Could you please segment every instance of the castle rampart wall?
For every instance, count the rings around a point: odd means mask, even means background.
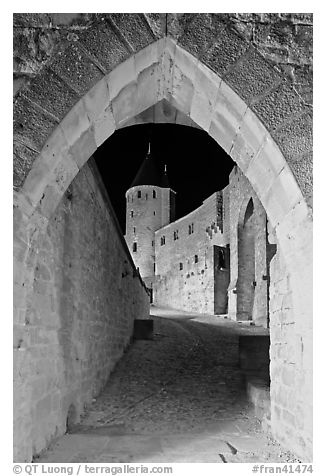
[[[86,404],[101,391],[117,361],[130,341],[134,320],[149,315],[149,298],[134,266],[103,185],[90,160],[71,183],[33,251],[37,254],[35,265],[33,286],[26,300],[26,316],[23,325],[29,338],[23,341],[22,336],[14,344],[15,356],[14,381],[17,386],[14,401],[14,430],[20,453],[16,455],[18,461],[29,460],[43,450],[53,438],[64,434],[67,426],[78,422]]]
[[[220,229],[217,225],[220,205],[221,192],[216,192],[204,201],[201,206],[184,217],[162,228],[155,232],[155,250],[156,272],[154,291],[154,303],[158,305],[191,311],[209,313],[214,313],[214,253],[213,242],[222,246],[226,243]]]

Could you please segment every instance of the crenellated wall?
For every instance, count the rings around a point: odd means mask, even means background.
[[[215,278],[217,262],[215,246],[221,246],[225,246],[225,240],[221,230],[221,192],[216,192],[204,201],[203,205],[184,217],[156,231],[155,236],[155,251],[156,273],[154,288],[154,303],[158,305],[191,311],[207,313],[214,313],[216,297]],[[164,244],[161,243],[164,237]]]
[[[27,299],[24,324],[16,327],[18,337],[14,344],[15,359],[14,380],[16,386],[14,408],[14,430],[17,450],[15,461],[28,461],[46,447],[53,437],[62,435],[70,424],[77,422],[84,409],[84,405],[100,392],[107,380],[115,364],[123,353],[132,335],[134,319],[149,316],[149,298],[132,262],[122,236],[117,227],[116,220],[93,164],[86,164],[69,187],[44,233],[39,237],[32,289]]]

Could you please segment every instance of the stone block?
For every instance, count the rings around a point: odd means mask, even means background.
[[[155,37],[146,20],[143,14],[129,13],[110,13],[110,18],[118,28],[119,32],[128,42],[132,49],[136,52],[144,48],[149,44],[154,42]]]
[[[286,165],[273,181],[271,186],[265,196],[260,197],[268,216],[273,226],[276,226],[283,221],[284,217],[289,213],[294,206],[302,200],[302,194],[289,168]]]
[[[221,25],[215,42],[209,48],[204,51],[201,57],[201,61],[208,66],[208,67],[222,76],[229,70],[244,53],[249,48],[249,44],[237,34],[230,29],[226,28]]]
[[[162,13],[144,13],[144,17],[147,21],[152,31],[156,38],[162,38],[165,34],[165,30],[166,14]]]
[[[135,84],[137,79],[135,64],[135,57],[134,55],[119,65],[111,72],[107,76],[109,88],[109,92],[111,101],[115,99],[121,92],[127,86],[131,84]]]
[[[177,43],[175,47],[174,57],[174,61],[178,68],[182,73],[182,74],[186,76],[193,82],[195,82],[195,78],[198,73],[197,69],[200,64],[198,59],[187,51],[179,47]],[[201,75],[205,74],[203,70]]]
[[[303,154],[311,153],[313,145],[313,134],[312,115],[310,112],[298,117],[277,130],[274,134],[275,139],[290,164],[295,161],[297,162]]]
[[[269,64],[257,50],[252,47],[250,47],[237,62],[235,66],[228,72],[226,74],[223,79],[234,89],[247,104],[251,103],[254,99],[263,95],[275,85],[279,83],[281,79],[280,73]]]
[[[91,126],[90,128],[81,134],[81,135],[74,145],[70,147],[69,152],[72,158],[76,163],[79,169],[81,169],[87,161],[93,154],[97,150],[97,145],[95,139],[94,130],[94,126]]]
[[[186,50],[198,57],[201,57],[204,52],[208,50],[215,38],[215,25],[211,14],[205,13],[198,15],[191,15],[187,14],[186,21],[183,32],[178,39],[178,43]]]
[[[194,87],[193,83],[190,78],[184,75],[176,64],[173,71],[173,77],[172,92],[170,102],[174,107],[182,112],[187,115],[191,114],[190,113],[194,92]]]
[[[39,153],[27,147],[23,144],[17,141],[14,141],[13,150],[13,171],[14,175],[13,180],[13,184],[16,189],[20,189],[23,185],[26,178],[35,160]]]
[[[113,115],[115,122],[117,128],[125,121],[133,117],[137,111],[136,110],[136,101],[137,83],[132,83],[127,85],[124,89],[120,90],[119,94],[113,99],[112,104],[112,109]]]
[[[61,121],[60,126],[63,132],[65,138],[69,146],[73,146],[86,130],[87,131],[91,125],[91,121],[88,115],[88,111],[85,102],[81,99],[69,112],[65,118]]]
[[[202,128],[208,132],[210,128],[212,114],[216,104],[216,101],[221,80],[218,76],[213,74],[208,68],[201,64],[198,64],[194,81],[195,89],[192,105],[190,113],[192,120]]]
[[[13,128],[14,134],[14,138],[26,146],[35,151],[40,151],[48,137],[57,125],[57,121],[51,116],[44,111],[40,110],[37,106],[21,95],[18,96],[14,104],[14,124]]]
[[[106,139],[112,135],[116,127],[111,107],[110,105],[97,119],[94,123],[94,135],[96,146],[99,147]]]
[[[174,70],[176,49],[176,45],[174,42],[167,40],[166,42],[160,59],[161,63],[161,76],[162,80],[160,83],[160,88],[158,100],[166,99],[170,100],[172,93],[174,78]]]
[[[67,158],[59,164],[53,172],[53,178],[47,186],[45,187],[40,204],[40,210],[45,217],[50,218],[61,200],[65,191],[68,187],[73,179],[78,173],[79,169],[75,161],[71,159]]]
[[[162,55],[165,47],[166,41],[165,39],[161,39],[154,43],[147,46],[135,54],[135,64],[136,76],[144,70],[150,67],[155,63],[159,63],[162,58]]]
[[[147,68],[143,70],[139,73],[137,78],[136,105],[135,110],[137,114],[143,111],[156,104],[158,100],[161,79],[160,76],[161,69],[160,64],[157,62]]]
[[[49,68],[45,67],[30,83],[28,88],[24,92],[24,96],[55,116],[59,121],[66,115],[69,110],[79,99],[78,95],[67,83]]]
[[[173,38],[176,42],[183,33],[186,27],[186,25],[190,23],[191,19],[195,17],[195,14],[187,13],[168,13],[165,19],[165,30],[169,38]]]
[[[240,98],[228,85],[222,81],[218,93],[210,127],[209,133],[227,153],[230,153],[233,143],[238,131],[240,123],[245,113],[247,106]]]
[[[293,162],[288,160],[290,167],[299,185],[303,195],[308,205],[312,210],[313,202],[313,156],[312,152],[310,153],[302,155],[299,160]]]
[[[42,156],[40,156],[28,176],[25,182],[23,189],[23,193],[26,197],[32,204],[34,208],[38,204],[42,198],[44,194],[44,189],[46,186],[47,182],[51,176],[51,170],[43,163]]]
[[[50,64],[50,68],[54,70],[58,76],[64,79],[66,83],[70,85],[75,91],[81,95],[85,93],[98,81],[103,77],[103,73],[100,70],[89,58],[84,52],[80,45],[76,42],[68,41],[66,43],[62,43],[55,56],[54,61]]]
[[[236,162],[244,173],[246,173],[251,161],[258,153],[261,148],[262,148],[268,133],[262,123],[252,111],[248,107],[247,109],[241,123],[239,131],[234,141],[232,149],[232,157]]]
[[[93,86],[82,99],[84,103],[85,111],[91,123],[95,122],[103,113],[110,105],[110,98],[109,91],[108,78],[104,77]]]
[[[263,122],[269,132],[273,135],[273,132],[285,122],[304,111],[304,106],[303,102],[296,92],[291,86],[284,82],[281,83],[281,84],[271,91],[263,98],[252,105],[253,110]]]
[[[109,72],[125,60],[130,56],[130,52],[125,43],[114,30],[104,20],[102,23],[98,23],[91,27],[81,31],[76,31],[78,41],[98,62],[105,71]]]
[[[276,143],[274,141],[271,136],[267,135],[263,145],[256,156],[251,161],[246,172],[246,175],[266,209],[266,206],[263,201],[264,195],[270,188],[273,182],[282,170],[286,163],[284,158]]]

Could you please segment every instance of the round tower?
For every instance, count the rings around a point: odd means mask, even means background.
[[[166,168],[163,175],[159,173],[150,151],[150,144],[147,155],[130,187],[126,193],[126,233],[125,237],[127,244],[136,266],[139,268],[140,274],[148,288],[152,290],[152,286],[155,274],[155,231],[168,224],[174,220],[175,212],[175,192],[170,188],[167,175]]]

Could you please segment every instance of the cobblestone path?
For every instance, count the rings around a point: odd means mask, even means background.
[[[134,341],[117,365],[101,395],[89,407],[81,423],[70,433],[61,438],[36,461],[42,462],[86,462],[111,463],[144,462],[205,462],[209,463],[256,462],[281,462],[298,461],[294,456],[284,450],[261,430],[259,421],[255,418],[246,400],[243,377],[238,365],[238,336],[242,333],[266,333],[264,329],[241,325],[216,316],[192,315],[153,308],[152,313],[154,320],[154,339],[150,341]]]

